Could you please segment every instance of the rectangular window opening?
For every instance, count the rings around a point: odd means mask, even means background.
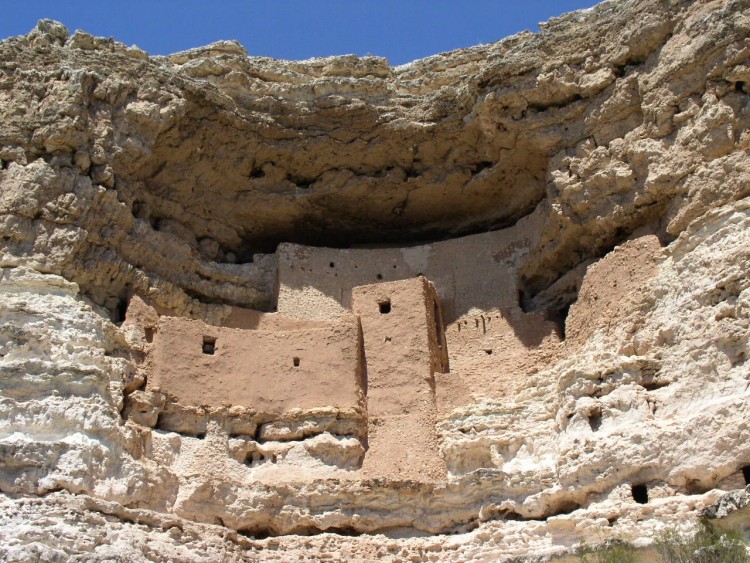
[[[215,353],[216,337],[204,336],[203,341],[202,350],[203,354],[212,355]]]
[[[390,300],[386,300],[378,303],[379,307],[380,314],[389,314],[391,311],[391,304]]]

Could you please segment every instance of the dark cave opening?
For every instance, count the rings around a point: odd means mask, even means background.
[[[599,430],[601,426],[602,422],[602,413],[600,409],[597,409],[592,411],[589,415],[588,419],[591,430],[595,432]]]
[[[648,490],[646,484],[636,484],[631,486],[631,492],[632,496],[636,503],[643,504],[647,504],[649,499],[648,494]]]
[[[558,308],[553,308],[545,310],[545,319],[555,324],[560,340],[565,340],[566,336],[566,322],[571,307],[575,301],[564,304]]]
[[[128,300],[127,295],[119,298],[115,307],[111,312],[111,316],[112,322],[116,324],[120,324],[125,321],[128,305]]]

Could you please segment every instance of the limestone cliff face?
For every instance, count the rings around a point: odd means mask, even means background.
[[[750,477],[748,410],[750,310],[750,0],[614,0],[545,23],[540,34],[522,33],[497,43],[439,55],[394,68],[381,58],[340,57],[294,62],[253,57],[231,41],[160,58],[44,20],[30,34],[0,41],[0,521],[2,558],[180,560],[330,558],[441,560],[563,556],[580,544],[622,538],[644,547],[665,526],[691,527],[698,513]],[[160,317],[186,317],[210,326],[232,327],[239,307],[332,324],[344,314],[362,314],[351,299],[354,286],[396,283],[424,274],[444,307],[428,315],[445,361],[427,367],[412,409],[382,417],[373,406],[376,372],[363,356],[370,384],[346,419],[333,410],[286,411],[275,421],[228,404],[191,406],[200,433],[164,426],[169,398],[148,383]],[[370,346],[365,322],[364,340],[353,330],[347,355]],[[394,369],[420,359],[404,352]]]

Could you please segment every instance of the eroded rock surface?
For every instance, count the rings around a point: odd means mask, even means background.
[[[547,22],[539,34],[523,33],[494,44],[448,53],[393,68],[384,59],[347,57],[291,62],[249,56],[237,42],[224,42],[162,58],[44,20],[30,34],[0,41],[0,522],[2,559],[180,560],[263,559],[492,560],[572,556],[577,546],[621,538],[644,548],[666,527],[691,528],[702,511],[746,532],[746,492],[724,496],[750,481],[748,337],[750,317],[750,4],[747,0],[610,2]]]

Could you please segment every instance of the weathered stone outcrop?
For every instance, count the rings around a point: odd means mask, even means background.
[[[701,511],[732,529],[746,529],[746,492],[726,494],[749,481],[750,224],[750,4],[748,0],[615,0],[547,22],[540,31],[391,68],[383,58],[350,56],[295,62],[252,57],[236,42],[223,42],[162,58],[44,20],[30,34],[0,41],[0,519],[2,559],[62,559],[70,557],[183,560],[316,558],[405,560],[548,558],[572,553],[578,545],[619,538],[645,548],[662,529],[692,527]],[[217,333],[232,348],[225,356],[170,359],[182,334],[211,356]],[[253,350],[270,342],[285,354],[283,368],[258,359]],[[269,383],[260,388],[241,384],[260,365]],[[327,355],[341,363],[307,372],[309,360]],[[311,379],[295,387],[293,377],[306,372]],[[306,397],[294,409],[293,388]],[[228,391],[221,377],[240,382]]]

